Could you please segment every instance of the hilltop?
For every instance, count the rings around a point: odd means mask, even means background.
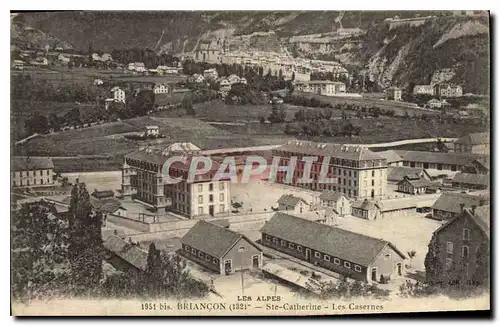
[[[489,17],[482,15],[454,16],[451,12],[433,11],[296,11],[270,12],[266,11],[214,12],[145,12],[72,12],[22,13],[13,19],[16,24],[36,29],[48,37],[70,43],[78,51],[88,51],[90,45],[93,51],[110,51],[114,49],[149,48],[159,53],[166,52],[175,54],[192,52],[203,39],[226,39],[228,51],[268,51],[284,53],[295,56],[338,61],[347,66],[351,72],[367,74],[368,78],[382,89],[390,85],[397,85],[409,89],[415,84],[425,84],[446,81],[463,85],[465,93],[489,94]],[[400,19],[411,18],[420,19],[424,22],[415,26],[390,26],[386,20],[396,17]],[[22,39],[23,35],[13,33],[13,38]]]

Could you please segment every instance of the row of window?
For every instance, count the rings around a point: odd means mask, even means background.
[[[219,185],[219,190],[221,190],[221,191],[225,189],[225,185],[224,182],[220,182]],[[200,183],[202,184],[198,184],[198,192],[203,192],[204,184]],[[209,183],[208,188],[209,191],[214,191],[214,185],[213,183]]]
[[[226,205],[223,204],[219,205],[219,212],[217,213],[221,213],[225,212],[225,206]],[[204,209],[204,207],[198,207],[198,215],[202,215],[205,214]]]
[[[199,195],[198,198],[198,204],[203,204],[203,195]],[[219,196],[219,200],[220,202],[224,202],[224,193],[220,193]],[[208,202],[211,203],[214,201],[214,198],[212,194],[209,194],[209,198]]]
[[[196,256],[197,256],[202,259],[204,258],[206,261],[210,262],[210,261],[214,264],[218,264],[218,259],[214,258],[209,255],[202,252],[203,251],[198,251],[194,248],[190,248],[190,247],[186,245],[183,249],[187,252],[192,252],[190,253]]]
[[[280,242],[277,238],[273,237],[272,238],[272,242],[277,245],[278,245],[279,242],[281,246],[286,248],[287,247],[291,249],[295,249],[299,252],[303,252],[303,247],[299,245],[289,242],[287,246],[287,242],[284,240],[280,240]],[[314,254],[315,257],[318,258],[322,259],[327,262],[331,262],[331,256],[316,251]],[[333,261],[335,265],[340,265],[341,260],[338,258],[333,257]],[[361,266],[354,264],[354,270],[358,272],[362,272]],[[345,260],[343,266],[350,269],[351,267],[351,263]],[[267,235],[265,237],[267,241],[271,241],[271,236]]]
[[[31,177],[42,176],[44,175],[49,176],[49,170],[35,170],[33,171],[26,171],[14,172],[16,173],[15,176],[22,177]]]
[[[13,180],[13,186],[29,186],[31,185],[30,180],[26,180],[26,182],[23,182],[23,180],[20,180],[19,184],[15,181],[17,180]],[[33,179],[33,185],[39,185],[50,184],[50,179],[46,179],[46,184],[44,180],[45,179],[39,179],[39,182],[37,182],[37,179]]]

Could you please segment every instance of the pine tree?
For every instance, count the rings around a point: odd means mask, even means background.
[[[439,258],[439,247],[437,243],[436,235],[433,235],[428,247],[428,251],[424,261],[425,268],[426,274],[426,282],[432,285],[438,284],[442,280],[442,276],[443,270],[441,262]]]
[[[80,293],[87,293],[95,291],[98,287],[102,272],[102,238],[101,234],[102,218],[102,214],[98,212],[94,212],[90,201],[90,197],[84,183],[78,183],[73,187],[70,205],[70,242],[69,251],[72,274],[72,279],[76,289]]]
[[[146,279],[148,286],[150,290],[150,294],[155,293],[158,291],[162,281],[162,260],[160,251],[156,249],[154,242],[152,242],[149,247],[147,261],[146,275]]]

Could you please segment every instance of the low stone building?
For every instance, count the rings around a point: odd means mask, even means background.
[[[229,275],[235,272],[242,270],[261,268],[263,263],[263,255],[259,247],[245,236],[229,229],[200,219],[181,240],[182,248],[179,253],[188,259],[209,269],[222,275]]]
[[[425,194],[428,188],[432,187],[434,185],[430,181],[417,175],[407,175],[397,184],[399,192],[402,192],[414,195]]]
[[[262,236],[262,244],[294,257],[330,270],[350,278],[366,282],[379,282],[382,278],[391,279],[403,276],[405,272],[405,255],[391,243],[387,241],[370,237],[342,229],[310,221],[294,216],[278,212],[267,222],[261,230]]]

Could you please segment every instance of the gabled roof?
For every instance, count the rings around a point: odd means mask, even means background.
[[[299,197],[289,194],[285,194],[280,197],[277,202],[279,203],[277,204],[281,204],[294,207],[301,201],[307,204],[307,202],[303,199]]]
[[[487,186],[489,186],[490,182],[490,175],[488,174],[483,174],[463,173],[457,173],[452,180],[454,183],[469,184]]]
[[[441,232],[446,229],[457,221],[465,217],[470,218],[484,233],[489,240],[490,238],[490,206],[487,205],[476,208],[474,214],[470,208],[465,208],[462,214],[456,216],[440,227],[433,233],[437,234]]]
[[[375,152],[379,155],[387,159],[387,163],[401,162],[403,160],[402,157],[397,154],[394,150],[385,150],[387,151]]]
[[[11,171],[25,171],[45,169],[53,169],[54,167],[51,157],[25,157],[15,156],[11,158]]]
[[[412,186],[417,188],[424,187],[429,187],[433,185],[433,183],[432,183],[426,179],[422,178],[417,179],[404,177],[404,179],[397,183],[403,183],[407,182],[408,183]]]
[[[345,195],[343,193],[334,191],[323,191],[320,196],[319,198],[322,200],[329,201],[335,201],[335,202],[339,200],[343,197],[345,197]]]
[[[366,210],[374,210],[379,209],[378,203],[374,201],[366,199],[362,200],[359,200],[353,203],[351,206],[353,208],[361,209]]]
[[[227,228],[222,227],[206,221],[200,220],[195,224],[181,240],[182,243],[191,247],[202,251],[214,257],[221,258],[241,239],[244,238],[250,243],[255,246],[248,238]]]
[[[125,208],[121,206],[121,203],[118,199],[114,198],[110,198],[98,199],[91,197],[90,200],[92,207],[96,210],[105,213],[112,213],[116,212],[119,208],[126,210]]]
[[[141,270],[146,271],[147,267],[147,259],[148,253],[144,251],[136,245],[131,244],[120,238],[116,236],[112,235],[106,239],[103,243],[104,247],[132,265]]]
[[[490,142],[490,134],[487,132],[483,132],[479,133],[472,133],[462,137],[458,139],[455,143],[460,144],[474,145],[479,144],[489,144]]]
[[[432,169],[425,169],[424,172],[427,176],[432,177],[452,177],[459,172],[457,171],[442,170]]]
[[[406,258],[403,254],[387,241],[370,237],[342,229],[333,227],[279,212],[278,212],[262,227],[261,232],[281,239],[299,244],[335,257],[365,266],[370,265],[384,248],[389,244],[401,257]]]
[[[318,143],[307,141],[299,141],[293,140],[282,146],[277,149],[278,150],[304,154],[319,155],[329,156],[333,158],[356,160],[383,160],[384,158],[377,153],[359,145],[347,145],[327,143]]]
[[[464,204],[466,208],[470,208],[473,205],[480,206],[481,201],[484,200],[484,204],[488,204],[489,198],[485,196],[472,195],[464,193],[459,193],[445,192],[439,197],[431,208],[443,211],[454,213],[461,213],[460,204]]]
[[[413,174],[418,174],[419,176],[422,172],[422,168],[414,168],[410,167],[398,166],[394,167],[390,166],[388,168],[387,176],[387,180],[392,181],[399,181],[403,180],[405,176]]]

